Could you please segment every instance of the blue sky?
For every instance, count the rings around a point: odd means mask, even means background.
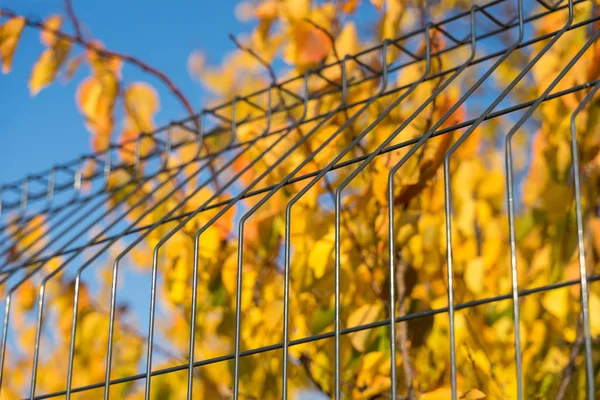
[[[249,31],[251,27],[236,20],[234,14],[235,0],[212,2],[197,0],[174,0],[167,2],[156,0],[103,0],[99,1],[73,1],[75,10],[85,29],[112,50],[134,55],[167,74],[184,93],[196,109],[201,109],[203,94],[201,86],[190,77],[187,70],[187,58],[193,50],[200,49],[204,51],[210,64],[218,64],[223,55],[234,48],[226,35]],[[27,84],[32,67],[44,48],[40,42],[38,32],[30,29],[24,32],[14,59],[12,73],[0,77],[0,183],[8,183],[47,168],[54,164],[70,160],[90,150],[90,136],[76,107],[74,98],[78,82],[88,74],[86,67],[81,68],[73,81],[62,84],[61,79],[32,98]],[[184,111],[164,87],[133,67],[125,66],[123,72],[126,81],[145,80],[151,82],[160,93],[161,109],[156,121],[160,124],[185,116]],[[0,0],[0,5],[25,15],[43,19],[54,13],[63,13],[63,0]]]

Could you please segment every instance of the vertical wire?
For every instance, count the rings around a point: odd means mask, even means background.
[[[220,210],[214,217],[205,224],[196,232],[194,240],[194,270],[193,272],[195,285],[192,286],[192,298],[197,297],[197,282],[199,251],[199,242],[201,234],[209,228],[217,219],[234,206],[256,185],[282,162],[290,154],[306,141],[327,120],[334,115],[334,111],[330,113],[288,150],[258,177],[234,198],[228,202],[228,205]],[[252,167],[252,166],[286,137],[293,132],[294,128],[304,121],[308,113],[307,102],[307,98],[304,103],[304,110],[302,115],[298,121],[287,128],[285,133],[253,160],[229,182],[234,181]],[[195,342],[195,302],[192,306],[193,310],[192,319],[193,322],[190,327],[190,356],[188,374],[188,399],[192,398],[193,383],[193,353]],[[165,241],[173,234],[183,226],[188,221],[182,221],[182,223],[171,231],[161,242]],[[204,209],[214,198],[218,197],[219,193],[216,193],[213,197],[205,202],[198,210]],[[270,131],[270,123],[269,121],[267,130],[262,134],[265,135]],[[270,108],[267,115],[270,122]],[[307,81],[305,81],[305,86],[307,87]],[[305,75],[306,80],[308,75]]]
[[[119,222],[119,218],[110,224],[88,242],[88,244],[78,251],[73,254],[64,262],[43,279],[40,288],[38,302],[38,310],[36,322],[36,332],[34,350],[34,358],[31,381],[31,396],[34,396],[36,378],[39,353],[39,346],[41,334],[45,296],[45,288],[48,282],[62,270],[65,268],[68,263],[77,257],[92,243],[99,238],[111,228]],[[136,193],[139,188],[146,182],[152,179],[149,177],[140,182],[134,191],[130,192],[101,215],[87,225],[77,234],[61,247],[58,252],[62,251],[79,238],[108,216],[112,211],[117,209]],[[9,291],[9,297],[28,279],[40,270],[49,260],[43,262],[27,275]],[[132,210],[152,196],[149,193],[140,199],[121,216],[124,217]],[[71,361],[69,364],[68,379],[71,380],[72,366]],[[78,288],[79,276],[76,279],[76,291],[78,294]],[[181,169],[173,173],[171,177],[176,176]],[[166,184],[166,180],[157,187],[157,189]],[[85,219],[85,215],[80,218],[80,220]],[[74,327],[77,326],[75,321]]]
[[[250,210],[244,215],[240,221],[239,228],[243,237],[243,225],[247,219],[294,176],[324,148],[336,137],[348,127],[361,114],[376,101],[385,89],[383,85],[378,94],[374,96],[360,109],[349,119],[343,123],[340,127],[315,150],[309,155],[290,173],[266,195]],[[342,100],[339,107],[329,113],[328,115],[334,114],[341,110],[346,104],[347,89],[346,66],[347,56],[341,64],[342,74]],[[300,195],[289,202],[286,208],[286,230],[285,237],[289,239],[291,222],[290,218],[291,208],[293,205],[316,181],[314,181],[297,194]],[[329,170],[342,158],[344,154],[348,151],[380,121],[371,124],[370,128],[357,138],[347,147],[345,152],[332,161],[328,166]],[[289,248],[290,244],[288,240],[285,245],[284,253],[288,255],[285,267],[289,272]],[[236,299],[241,300],[241,279],[236,291]],[[284,338],[284,355],[288,350],[287,338]],[[234,399],[239,393],[234,382]],[[327,168],[322,172],[314,179],[318,180],[322,175],[327,172]],[[239,363],[234,363],[234,376],[237,371]],[[239,347],[234,359],[239,361]],[[394,106],[390,106],[384,115],[387,115]],[[236,320],[238,317],[239,308],[236,311]],[[312,130],[313,132],[320,127],[318,126]],[[284,381],[288,378],[286,374]],[[287,374],[287,367],[285,371]]]
[[[371,97],[369,101],[351,117],[347,120],[327,139],[315,150],[308,156],[290,173],[241,218],[239,226],[242,231],[244,222],[294,176],[324,148],[336,137],[358,118],[360,114],[370,107],[372,103],[378,99],[384,92],[385,86],[382,85],[377,95]],[[345,148],[342,153],[329,163],[327,167],[320,172],[311,183],[300,191],[286,206],[286,230],[285,237],[289,239],[291,222],[290,215],[292,206],[298,200],[326,173],[351,149],[377,124],[399,103],[396,101],[374,122],[360,135],[354,139],[352,143]],[[341,62],[342,74],[342,100],[339,107],[330,113],[336,113],[346,105],[347,90],[346,65],[347,57]],[[285,268],[289,269],[289,250],[290,243],[286,240],[284,253],[288,254]],[[241,299],[241,285],[238,285],[236,292],[236,299]],[[287,351],[287,339],[284,339],[285,354]],[[236,395],[236,387],[234,383],[234,398]],[[238,352],[235,358],[239,360],[239,347]]]
[[[448,301],[450,325],[451,360],[451,375],[453,390],[453,400],[457,396],[456,375],[455,335],[454,318],[453,273],[452,242],[451,219],[452,205],[450,185],[450,157],[457,149],[522,79],[541,58],[570,27],[573,19],[572,0],[569,0],[569,19],[562,29],[558,32],[534,58],[504,90],[457,141],[449,150],[444,157],[444,184],[445,206],[446,234],[447,258],[448,288]],[[513,313],[515,321],[515,358],[517,381],[517,395],[519,399],[523,399],[522,378],[522,364],[520,350],[520,335],[518,301],[518,284],[516,284],[516,270],[511,270],[513,277],[513,294],[517,292],[517,298],[513,305]],[[519,25],[520,29],[519,38],[515,44],[515,48],[522,41],[523,33],[522,5],[519,3]],[[547,91],[546,96],[554,86],[551,86]],[[510,228],[514,230],[514,219]]]
[[[335,157],[326,167],[322,169],[320,173],[289,201],[286,207],[286,221],[289,222],[286,226],[287,231],[291,230],[291,220],[290,216],[293,205],[302,197],[327,173],[332,170],[335,165],[340,160],[367,134],[396,107],[397,107],[404,97],[403,96],[395,100],[387,109],[380,113],[374,122],[373,122],[358,136]],[[382,85],[379,93],[371,98],[361,110],[360,110],[338,130],[344,130],[349,124],[354,122],[359,113],[365,110],[370,106],[372,102],[379,98],[383,93],[386,88]],[[286,252],[289,252],[290,241],[283,243],[286,248]],[[339,385],[338,383],[336,393],[339,398]],[[339,346],[336,350],[336,355],[339,356]],[[424,109],[427,105],[421,105],[420,110]],[[336,362],[336,369],[339,368],[339,363]],[[287,268],[289,268],[289,260],[287,260]],[[335,374],[339,377],[339,370]],[[286,237],[289,237],[289,232],[286,233]],[[468,62],[462,66],[467,67]],[[473,53],[470,60],[473,59],[474,53]],[[445,87],[442,85],[440,91]],[[324,145],[329,144],[326,141]],[[339,382],[339,378],[336,381]]]
[[[79,289],[81,282],[81,273],[86,268],[119,238],[115,238],[110,241],[91,258],[79,268],[76,276],[72,322],[67,383],[66,396],[69,400],[71,393],[72,373],[74,358],[74,350],[78,311]],[[158,190],[169,182],[174,178],[189,164],[196,161],[195,159],[178,167],[175,172],[157,186],[154,190]],[[137,187],[129,193],[124,199],[117,203],[117,207],[125,201],[147,182],[151,180],[155,176],[151,175],[139,183]],[[153,193],[148,193],[131,206],[126,213],[122,215],[122,219],[132,210],[152,197]],[[139,222],[154,209],[155,206],[147,210],[124,230],[125,233]],[[107,227],[93,238],[89,242],[84,248],[85,249],[119,221],[115,221]],[[65,265],[79,255],[79,251],[70,258],[58,269],[63,269]],[[190,176],[194,177],[208,165],[206,163]],[[182,186],[188,181],[181,183]]]
[[[578,244],[580,281],[580,288],[581,292],[580,301],[580,309],[583,317],[586,364],[587,394],[588,400],[594,400],[595,390],[591,334],[589,310],[589,299],[587,273],[585,256],[584,231],[581,186],[579,167],[579,161],[576,126],[576,118],[581,111],[593,98],[600,88],[600,82],[594,86],[572,114],[570,124],[572,161],[575,195]]]
[[[339,186],[336,190],[335,197],[335,228],[336,232],[335,239],[335,274],[338,278],[340,274],[340,224],[341,194],[343,190],[363,169],[367,167],[376,156],[380,154],[387,145],[413,120],[410,116],[402,128],[397,130],[391,135],[354,170]],[[426,60],[425,70],[421,77],[405,92],[401,98],[404,99],[414,91],[414,89],[428,77],[431,71],[431,66],[430,23],[425,27],[424,36],[426,48]],[[392,393],[392,398],[396,398],[395,350],[392,357],[391,379]],[[384,43],[382,54],[384,69],[384,82],[387,82],[387,66],[386,43]],[[336,307],[339,307],[339,290],[338,279],[336,279]],[[336,338],[339,342],[340,326],[337,324],[336,334]],[[391,340],[391,346],[395,348],[394,342]],[[339,359],[335,362],[339,363]]]
[[[340,232],[341,194],[344,188],[386,147],[401,130],[397,130],[396,134],[391,135],[365,160],[340,184],[335,193],[335,241],[334,245],[335,251],[335,307],[336,313],[335,336],[336,355],[335,364],[337,365],[335,378],[336,396],[340,397],[341,391],[340,382],[341,378],[340,363],[340,341],[341,327],[339,322],[340,304]],[[399,100],[401,101],[408,97],[430,74],[431,66],[430,24],[425,27],[424,35],[424,39],[426,46],[426,63],[425,70],[421,77],[410,86],[408,90],[403,93]],[[388,82],[387,48],[388,42],[386,41],[382,47],[383,83],[385,88]],[[392,387],[395,387],[395,363],[391,372]],[[392,398],[395,398],[395,388],[393,392]]]
[[[34,393],[37,368],[37,363],[42,320],[45,289],[47,282],[68,264],[72,260],[78,256],[84,250],[82,248],[51,273],[43,279],[40,289],[38,304],[39,306],[36,321],[36,336],[34,347],[34,358],[31,381],[32,383],[30,390]],[[42,268],[50,259],[44,261],[31,271],[8,291],[6,299],[5,317],[3,317],[7,328],[10,312],[11,298],[18,288]],[[3,363],[7,341],[7,329],[3,330],[2,345],[0,356],[0,389],[3,375]],[[66,248],[86,232],[98,222],[102,220],[103,216],[100,216],[85,228],[77,235],[59,249],[59,252]],[[110,214],[111,210],[115,209],[125,202],[132,193],[131,193],[103,214],[105,216]],[[116,221],[108,227],[89,242],[88,246],[116,223]],[[0,284],[5,282],[14,274],[19,270],[15,270],[9,275],[4,277],[0,280]]]
[[[146,368],[145,400],[149,400],[150,397],[152,362],[155,318],[156,300],[156,289],[157,279],[158,259],[157,261],[158,251],[155,251],[153,259],[153,263],[151,275],[151,291],[149,324],[148,343],[147,347]],[[171,151],[171,147],[173,124],[172,122],[167,130],[167,140],[165,154],[165,159],[163,167],[167,169]]]
[[[29,179],[28,177],[23,180],[21,188],[21,197],[20,204],[21,212],[24,214],[28,205],[29,187]]]
[[[136,179],[140,177],[141,171],[141,143],[144,137],[149,137],[150,139],[154,139],[150,134],[143,132],[137,137],[136,142],[134,156],[134,175]]]
[[[491,73],[496,68],[492,67],[486,74],[475,83],[451,109],[447,111],[443,117],[433,126],[401,160],[401,161],[392,168],[388,176],[388,208],[389,248],[390,300],[391,327],[390,332],[390,341],[394,344],[393,349],[393,353],[394,359],[396,354],[395,347],[395,288],[395,252],[394,203],[395,199],[394,194],[394,175],[398,170],[433,134],[466,100],[484,81]],[[452,392],[453,400],[456,400],[455,379],[455,370],[456,368],[453,347],[451,349],[451,360]],[[471,35],[472,51],[471,58],[473,58],[476,50],[474,38],[475,34],[474,8],[473,7],[471,15]],[[391,389],[396,391],[396,385]],[[453,327],[451,322],[451,333]],[[405,302],[405,299],[400,300]]]
[[[386,110],[379,114],[375,121],[370,124],[367,128],[348,145],[324,168],[299,192],[289,201],[286,207],[286,221],[291,221],[290,216],[292,207],[302,197],[327,173],[332,170],[335,165],[340,160],[365,136],[402,101],[404,97],[403,96],[395,100]],[[339,362],[336,362],[335,380],[337,384],[335,390],[336,398],[340,398],[340,367]],[[457,76],[472,60],[474,56],[473,51],[468,62],[463,65],[453,76]],[[383,93],[386,88],[382,85],[379,93],[372,97],[370,101],[379,98]],[[336,348],[336,360],[339,360],[339,339]],[[337,329],[339,330],[339,308],[336,318]],[[424,104],[419,108],[419,112],[427,106]],[[442,85],[438,90],[443,90],[446,86]],[[356,116],[346,122],[353,122]],[[369,101],[363,109],[371,105]],[[289,247],[290,243],[286,241],[285,246]],[[288,224],[285,229],[290,230],[290,225]],[[435,96],[431,96],[429,100],[432,101]],[[473,36],[472,44],[474,44],[474,34]],[[286,233],[286,238],[290,235]],[[404,123],[409,124],[409,121]],[[339,129],[346,129],[344,127]]]
[[[288,368],[289,342],[289,279],[290,270],[289,272],[290,247],[286,247],[284,250],[284,292],[283,337],[282,360],[282,400],[287,400],[288,384]],[[304,98],[305,110],[308,106],[309,91],[308,93],[308,73],[306,73],[304,83]],[[285,230],[285,241],[290,242],[290,234],[289,230]],[[287,218],[284,225],[289,226],[290,221]]]
[[[238,264],[236,292],[236,328],[235,343],[234,366],[234,399],[239,398],[239,369],[240,347],[241,311],[242,283],[243,241],[245,222],[282,187],[306,165],[326,146],[345,129],[350,124],[348,120],[306,158],[291,172],[274,187],[256,204],[247,212],[241,218],[238,225]],[[273,167],[281,162],[289,154],[303,143],[323,126],[327,120],[339,111],[346,106],[346,94],[347,86],[346,63],[346,57],[341,64],[341,77],[342,85],[340,105],[326,115],[308,134],[304,135],[296,145],[285,154],[278,159]],[[305,84],[305,105],[307,105],[308,97],[308,85],[306,79]],[[363,106],[351,119],[352,122],[367,106]],[[287,395],[287,381],[285,382],[285,388],[282,392],[282,397]],[[287,365],[284,372],[287,374]],[[286,216],[287,222],[290,216]],[[287,355],[284,356],[287,362]],[[308,79],[308,75],[304,76]],[[289,232],[285,234],[289,236]]]
[[[248,218],[265,203],[294,176],[306,165],[325,147],[348,126],[348,120],[306,158],[291,172],[274,187],[256,204],[247,212],[241,218],[238,225],[238,261],[243,255],[243,245],[244,225]],[[345,105],[346,81],[346,58],[341,63],[342,74],[341,78],[342,82],[342,100],[339,106],[327,113],[321,121],[306,134],[289,150],[276,161],[273,168],[281,162],[297,148],[307,140],[316,132],[333,116],[337,114]],[[236,310],[236,345],[234,357],[234,398],[238,399],[239,393],[239,364],[240,350],[239,343],[240,337],[239,333],[241,308],[237,305]],[[236,292],[236,304],[241,304],[242,277],[239,273],[241,262],[238,266],[238,278]],[[350,119],[353,120],[366,108],[363,107]],[[308,92],[306,84],[306,94]]]
[[[116,310],[116,293],[119,264],[126,254],[177,211],[185,205],[187,201],[209,184],[212,179],[216,179],[219,174],[224,171],[236,161],[252,144],[248,144],[246,147],[219,169],[213,177],[205,182],[188,195],[158,221],[154,223],[141,235],[136,239],[124,250],[117,256],[113,265],[113,270],[111,288],[111,299],[109,323],[105,382],[104,387],[104,399],[108,400],[110,389],[110,379],[114,333],[114,322]],[[169,193],[160,200],[151,208],[145,211],[134,224],[143,218],[157,207],[168,199],[211,163],[217,157],[218,153],[208,156],[206,162],[197,172],[192,174],[179,184]],[[80,268],[78,272],[78,277],[84,269],[88,267],[90,262]],[[186,220],[188,220],[197,214],[201,210],[197,210],[189,215]],[[232,104],[233,111],[235,116],[235,103],[239,100],[235,98]],[[228,148],[234,143],[234,136],[232,135]],[[76,308],[74,308],[74,318],[76,318]],[[204,140],[200,137],[199,142]],[[222,187],[221,191],[225,190]]]
[[[511,288],[512,301],[513,305],[514,343],[515,359],[517,383],[517,395],[519,399],[524,398],[523,389],[523,380],[521,346],[520,331],[520,316],[518,275],[516,251],[515,215],[514,206],[514,185],[512,161],[512,153],[511,140],[514,135],[522,124],[529,118],[541,103],[581,56],[583,52],[592,43],[590,40],[559,74],[544,92],[513,127],[507,135],[505,139],[505,165],[507,196],[507,202],[510,254]],[[567,22],[561,30],[557,32],[554,36],[525,68],[524,72],[528,72],[537,62],[560,38],[571,26],[573,21],[573,0],[568,1],[569,14]]]
[[[153,231],[157,227],[169,218],[191,198],[199,192],[222,172],[235,163],[238,158],[251,147],[268,132],[265,131],[262,135],[255,138],[246,144],[243,150],[229,160],[218,170],[212,178],[208,180],[197,188],[184,199],[173,209],[147,229],[145,233],[132,242],[129,246],[118,255],[113,266],[113,277],[118,270],[120,262],[125,255]],[[109,378],[111,366],[109,361],[112,360],[112,348],[114,328],[114,316],[109,323],[109,344],[107,352],[107,378],[105,382],[105,399],[109,393],[110,380]],[[187,216],[170,234],[171,235],[199,213],[205,210],[209,203],[206,203]],[[214,193],[210,200],[211,201],[215,199],[227,189],[243,173],[239,173],[235,178],[229,180],[227,184]],[[112,297],[113,292],[116,288],[116,281],[113,280],[111,294],[111,314],[115,312],[116,304],[116,291]],[[193,177],[189,177],[182,183],[177,186],[172,192],[168,194],[153,207],[156,207],[166,200]],[[231,147],[235,139],[234,124],[232,122],[232,134],[230,142],[227,147]],[[209,164],[216,156],[212,155],[205,166]],[[139,218],[141,219],[153,209],[149,209]],[[160,241],[161,245],[168,238],[166,237]],[[90,264],[88,264],[80,269],[79,273]],[[240,100],[236,98],[235,101]]]
[[[7,296],[5,303],[5,309],[3,321],[2,340],[2,347],[0,351],[0,391],[1,391],[3,379],[3,373],[5,360],[6,350],[6,345],[8,330],[8,326],[10,313],[11,297]]]
[[[52,168],[49,173],[48,177],[47,194],[47,199],[48,205],[49,207],[54,198],[55,179],[56,175],[56,168]]]
[[[224,192],[257,162],[258,162],[264,153],[253,159],[243,170],[239,172],[233,177],[223,186],[212,195],[208,200],[195,211],[182,221],[158,242],[154,249],[153,262],[154,269],[158,267],[157,262],[159,250],[165,242],[184,226],[200,212],[204,210],[212,201],[216,199]],[[258,140],[262,138],[270,132],[271,118],[271,93],[272,87],[268,92],[268,97],[269,107],[267,113],[267,125],[266,129],[249,143],[247,148],[254,145]],[[234,106],[232,111],[231,142],[235,140],[237,126],[236,119],[236,112]],[[213,219],[214,221],[225,212],[236,201],[231,201],[229,206],[219,212]],[[281,141],[292,130],[290,129],[277,140],[269,149]],[[197,267],[197,252],[198,242],[196,238],[195,247],[195,251],[194,262]],[[147,377],[151,376],[151,371],[147,370]],[[196,276],[195,280],[197,280],[197,269],[193,272]],[[149,395],[149,387],[148,385],[146,394]],[[192,297],[196,297],[193,289]],[[195,325],[195,316],[194,319],[192,326]],[[205,225],[206,228],[211,222]],[[190,377],[188,375],[188,385]],[[191,308],[195,309],[194,304]],[[154,312],[152,308],[150,313]],[[193,356],[191,358],[193,365]]]

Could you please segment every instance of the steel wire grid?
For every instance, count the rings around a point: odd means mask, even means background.
[[[17,211],[16,217],[2,220],[0,283],[6,292],[0,359],[0,389],[7,379],[5,368],[14,294],[26,283],[34,282],[37,291],[29,398],[54,398],[101,389],[108,400],[111,387],[125,382],[144,381],[145,398],[150,398],[152,377],[187,370],[187,399],[193,398],[194,369],[233,359],[232,396],[243,397],[238,383],[241,359],[279,349],[282,355],[281,398],[287,398],[291,347],[327,339],[334,339],[333,397],[343,398],[341,351],[343,336],[389,326],[391,385],[388,397],[398,398],[396,324],[447,313],[449,317],[450,380],[452,400],[458,399],[455,312],[511,299],[514,339],[516,398],[524,399],[519,298],[577,285],[581,288],[580,305],[584,335],[586,388],[587,399],[595,399],[595,370],[590,315],[589,284],[600,279],[600,275],[590,273],[584,253],[584,213],[579,169],[572,167],[580,278],[529,288],[519,288],[515,224],[517,181],[513,166],[513,136],[523,128],[532,129],[532,116],[542,104],[587,91],[569,120],[573,166],[579,165],[576,123],[578,114],[592,101],[600,86],[600,79],[568,87],[558,86],[600,36],[595,24],[600,18],[576,13],[588,1],[562,1],[554,5],[538,0],[539,8],[516,0],[516,16],[507,22],[500,21],[492,10],[510,1],[496,0],[325,66],[197,114],[201,129],[190,128],[191,118],[180,121],[131,141],[111,146],[104,154],[91,154],[1,188],[0,212]],[[443,165],[448,306],[396,315],[396,307],[391,305],[387,319],[345,328],[341,325],[341,250],[343,191],[380,156],[404,149],[402,157],[387,173],[387,220],[389,237],[395,237],[395,175],[432,140],[460,131],[460,136],[444,154]],[[455,297],[452,216],[451,160],[453,155],[477,128],[501,118],[507,119],[503,135],[510,258],[511,292],[457,303]],[[330,191],[334,226],[334,330],[290,340],[290,276],[291,272],[293,208],[312,188],[344,170],[349,171]],[[241,343],[244,243],[245,222],[272,198],[293,187],[300,188],[286,201],[281,254],[283,289],[282,341],[243,351]],[[232,209],[239,214],[233,240],[237,242],[234,350],[228,354],[199,360],[195,358],[200,246],[204,233]],[[207,211],[215,213],[195,229],[191,284],[189,350],[187,359],[167,368],[153,369],[152,358],[158,346],[154,343],[160,273],[159,251],[168,240]],[[146,238],[159,234],[154,243],[150,285],[145,372],[116,378],[112,377],[119,272],[127,258]],[[73,386],[79,306],[84,273],[109,252],[112,266],[105,381]],[[75,278],[67,374],[63,391],[36,394],[43,329],[54,322],[43,311],[48,308],[47,284],[69,270]],[[578,29],[590,31],[583,45],[552,80],[545,82],[540,96],[521,103],[505,106],[520,83],[533,84],[524,79],[559,41]],[[452,117],[462,106],[481,98],[480,90],[517,52],[533,49],[531,57],[509,83],[484,101],[490,104],[473,118],[456,121]],[[369,149],[357,154],[366,137],[397,109],[404,106],[426,84],[434,88],[394,130]],[[460,98],[418,136],[402,141],[402,134],[450,88],[460,88]],[[319,137],[319,148],[311,149],[284,174],[277,169],[339,116],[345,116],[335,131]],[[533,36],[529,25],[559,15],[564,17],[560,30]],[[517,33],[507,47],[486,54],[481,44],[507,32]],[[22,248],[15,249],[9,238],[34,234],[44,223],[51,227]],[[361,131],[348,138],[343,137],[375,105],[379,111]],[[397,276],[396,242],[388,239],[388,274]],[[421,74],[409,83],[391,84],[392,78],[415,66]],[[378,94],[350,101],[348,95],[366,85],[378,85]],[[178,151],[190,146],[196,149],[193,158],[175,165],[171,160]],[[337,106],[324,113],[309,111],[326,98],[336,99]],[[444,54],[460,54],[460,63],[442,68],[437,63]],[[128,171],[132,179],[112,186],[108,182],[117,171]],[[247,126],[260,126],[248,140],[238,139],[237,132]],[[273,121],[294,111],[300,116],[283,127]],[[205,201],[195,202],[195,196],[210,186],[213,191]],[[143,140],[152,140],[156,149],[142,155]],[[389,304],[396,305],[396,285],[389,284]],[[254,110],[238,121],[237,108],[243,106]],[[203,119],[217,119],[216,127],[205,131]],[[322,150],[336,148],[330,159],[318,159]],[[443,48],[430,43],[434,35],[445,38]],[[457,38],[452,23],[465,29],[466,37]],[[175,128],[187,132],[187,138],[174,140]],[[311,90],[309,82],[320,81],[326,89]],[[340,70],[339,80],[329,78],[326,71]],[[380,70],[364,60],[380,58]],[[146,222],[155,211],[163,211],[155,222]],[[141,207],[144,212],[126,221],[132,211]],[[82,173],[86,162],[94,166],[92,173]],[[258,164],[270,157],[267,167],[259,171]],[[100,207],[117,194],[121,195],[104,209]],[[191,188],[189,195],[178,196],[181,188]],[[279,153],[274,149],[280,144],[290,145]],[[247,161],[241,168],[233,169],[239,160]],[[362,74],[347,74],[351,66]],[[248,206],[240,206],[248,199],[256,201]],[[45,215],[45,222],[35,222],[40,215]],[[486,23],[489,29],[478,28],[478,23]],[[117,163],[118,154],[129,156]],[[253,172],[249,183],[242,178]],[[152,183],[151,191],[142,190]],[[193,210],[185,209],[193,202]]]

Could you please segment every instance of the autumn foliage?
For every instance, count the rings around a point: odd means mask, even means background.
[[[404,321],[396,324],[396,367],[398,396],[427,400],[451,398],[446,225],[444,179],[450,180],[457,386],[459,399],[516,399],[517,394],[504,138],[526,109],[518,104],[537,99],[589,39],[598,24],[580,23],[598,15],[594,0],[575,3],[573,28],[566,31],[494,110],[498,114],[482,122],[449,159],[449,175],[444,177],[444,157],[469,126],[461,123],[476,119],[551,39],[538,40],[514,51],[466,101],[459,100],[499,56],[476,63],[453,75],[470,58],[469,42],[459,45],[435,28],[395,44],[387,43],[385,60],[380,47],[353,59],[348,57],[472,6],[466,1],[355,0],[314,2],[307,0],[264,0],[243,2],[234,9],[238,19],[255,22],[253,30],[235,42],[238,47],[217,66],[206,65],[200,50],[190,56],[189,71],[210,94],[205,141],[197,142],[198,123],[174,126],[168,130],[173,146],[167,157],[165,141],[141,135],[153,132],[160,103],[157,91],[146,82],[128,82],[121,72],[124,62],[142,62],[109,50],[95,38],[64,34],[65,17],[54,15],[37,24],[2,10],[0,49],[3,73],[8,73],[26,25],[38,29],[43,50],[31,73],[29,87],[34,96],[63,74],[69,79],[77,68],[89,68],[89,76],[80,82],[74,100],[92,137],[92,149],[99,154],[116,153],[115,168],[102,183],[88,179],[86,196],[100,189],[108,195],[96,212],[108,215],[89,228],[77,257],[57,251],[48,215],[5,218],[6,265],[38,271],[20,283],[0,286],[4,298],[13,286],[8,342],[0,398],[21,398],[29,394],[41,286],[46,289],[35,394],[63,392],[67,385],[74,298],[78,298],[71,388],[98,385],[72,394],[72,398],[101,398],[104,389],[114,264],[124,254],[118,266],[111,380],[143,374],[143,378],[111,385],[110,398],[144,399],[152,270],[156,264],[156,315],[152,366],[151,399],[187,398],[190,332],[193,327],[194,361],[207,362],[193,369],[193,399],[231,398],[233,392],[236,306],[241,304],[240,349],[239,398],[274,399],[282,396],[285,250],[289,245],[289,326],[288,395],[292,398],[334,398],[335,255],[335,191],[363,160],[393,134],[396,138],[342,190],[340,220],[340,358],[342,399],[388,399],[390,391],[390,308]],[[573,171],[581,174],[585,265],[590,282],[589,301],[596,397],[600,397],[600,284],[596,283],[600,256],[600,218],[598,211],[600,168],[600,128],[596,98],[575,119],[580,165],[572,165],[570,122],[573,113],[598,78],[600,47],[594,42],[513,138],[516,262],[518,275],[523,389],[525,398],[587,399],[583,325],[580,313],[580,270]],[[526,2],[525,15],[548,14],[528,22],[527,40],[558,31],[569,21],[567,6],[551,12],[538,2]],[[393,177],[394,232],[390,238],[387,189],[390,170],[404,158],[418,139],[440,121],[436,134],[418,149]],[[514,28],[477,44],[474,59],[507,49],[517,38]],[[495,17],[507,22],[516,16],[513,1],[503,1],[492,9]],[[298,198],[294,198],[338,155],[340,162]],[[470,33],[467,13],[451,33],[461,40]],[[477,33],[498,29],[490,18],[477,14]],[[237,299],[239,245],[243,246],[241,298]],[[155,69],[145,70],[167,86],[165,93],[181,97]],[[396,275],[389,276],[389,242],[394,242]],[[192,320],[194,266],[198,268],[194,326]],[[97,161],[84,165],[86,178],[102,167]],[[427,41],[434,55],[427,71],[424,59]],[[390,304],[390,285],[396,288],[396,304]],[[240,226],[241,217],[256,206],[256,211]],[[385,63],[389,71],[387,83],[380,78]],[[303,76],[311,98],[304,103]],[[373,16],[366,27],[361,15]],[[288,179],[278,191],[269,190]],[[84,266],[80,282],[76,270]]]

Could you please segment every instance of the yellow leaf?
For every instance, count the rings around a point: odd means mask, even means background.
[[[486,176],[477,186],[477,190],[478,196],[484,199],[490,199],[488,200],[496,199],[503,195],[505,188],[504,174],[500,171],[490,171],[488,174],[486,171]]]
[[[359,387],[367,387],[370,389],[375,389],[373,384],[380,374],[380,369],[382,365],[389,365],[389,361],[385,360],[385,354],[381,351],[366,353],[362,358],[361,366],[356,381]],[[370,393],[370,396],[364,396],[365,392],[362,392],[363,396],[360,398],[371,398],[377,393]],[[387,388],[389,388],[389,379],[388,382]]]
[[[0,27],[0,56],[2,60],[2,70],[4,74],[10,72],[13,56],[21,34],[25,24],[25,19],[21,17],[17,17],[9,20]]]
[[[565,212],[571,203],[573,198],[572,192],[572,188],[568,185],[561,184],[553,182],[549,182],[541,196],[541,202],[545,209],[552,213],[561,214]]]
[[[478,257],[467,262],[464,273],[464,277],[465,283],[468,289],[475,294],[480,294],[483,290],[483,281],[485,274],[485,266],[482,257]]]
[[[46,45],[47,47],[51,47],[55,45],[58,39],[57,35],[52,31],[56,31],[60,28],[62,21],[62,17],[58,15],[52,15],[44,21],[44,26],[48,29],[42,30],[40,35],[40,39],[42,43]]]
[[[556,163],[557,161],[558,172],[563,175],[571,165],[571,145],[564,140],[559,140],[557,144]]]
[[[600,333],[600,317],[598,317],[600,314],[600,300],[599,296],[595,293],[589,293],[589,309],[591,317],[590,322],[590,327],[592,335],[596,338]]]
[[[381,305],[377,303],[375,304],[366,304],[353,311],[348,318],[347,323],[347,327],[353,327],[368,324],[376,321],[381,310]],[[367,329],[350,334],[350,339],[353,347],[360,352],[364,352],[366,341],[371,331]]]
[[[159,110],[159,101],[156,91],[148,84],[141,82],[134,82],[125,90],[125,100],[127,107],[127,112],[135,126],[141,131],[148,132],[152,130],[154,125],[153,118],[154,114]]]
[[[113,118],[112,114],[117,95],[118,87],[116,78],[112,72],[108,71],[103,75],[89,77],[80,83],[76,97],[77,101],[77,105],[81,113],[86,117],[88,129],[94,134],[93,141],[93,148],[97,151],[102,151],[106,149],[110,141],[110,137],[113,127]]]
[[[336,49],[340,58],[350,54],[354,54],[358,52],[359,48],[359,42],[355,24],[349,21],[343,28],[339,35],[336,39]]]
[[[545,293],[542,299],[542,304],[549,313],[557,318],[561,321],[565,319],[569,311],[568,302],[568,291],[563,289],[557,289],[555,290],[551,290]]]
[[[328,238],[324,238],[316,242],[312,248],[309,258],[309,266],[313,269],[315,278],[318,279],[322,278],[324,276],[326,268],[328,264],[332,258],[332,253],[334,249],[334,242]]]
[[[288,18],[292,19],[297,20],[305,18],[308,14],[310,10],[310,6],[311,2],[310,0],[285,0],[284,2],[286,11]]]
[[[278,9],[278,5],[276,1],[272,0],[273,1],[268,1],[264,2],[257,6],[255,10],[255,14],[258,19],[265,20],[271,20],[275,18],[277,14]]]
[[[78,57],[71,59],[64,74],[64,81],[66,82],[70,80],[73,77],[77,70],[80,65],[81,65],[82,59],[81,57]]]
[[[20,289],[17,293],[17,303],[22,311],[28,311],[32,309],[35,303],[37,295],[37,290],[32,281],[28,280],[21,285]]]
[[[35,95],[42,89],[52,82],[56,76],[60,67],[66,60],[72,45],[68,40],[61,39],[55,43],[53,47],[49,48],[44,51],[35,65],[32,71],[29,82],[30,91],[32,95]]]
[[[428,392],[422,394],[419,398],[419,399],[424,400],[446,400],[452,397],[452,392],[450,388],[438,388],[438,389]]]
[[[462,399],[471,400],[483,399],[487,397],[484,393],[477,389],[470,389],[463,394],[458,398]]]

